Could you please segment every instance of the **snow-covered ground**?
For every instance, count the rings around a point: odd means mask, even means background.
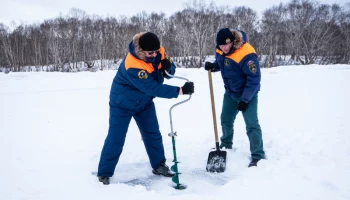
[[[266,69],[262,69],[262,86],[259,95],[259,116],[262,129],[267,160],[262,160],[257,168],[246,168],[250,158],[249,144],[242,115],[238,115],[235,126],[234,150],[228,150],[226,171],[221,174],[209,174],[205,170],[208,155],[215,142],[207,72],[202,69],[177,69],[177,75],[186,77],[195,83],[195,91],[191,100],[173,109],[173,125],[178,134],[176,141],[180,175],[180,182],[189,186],[186,190],[176,190],[171,187],[171,178],[154,178],[138,129],[134,121],[130,125],[123,152],[110,185],[102,185],[92,173],[96,171],[101,151],[108,127],[108,102],[110,86],[116,71],[69,73],[20,73],[0,74],[0,143],[1,175],[0,200],[57,200],[136,199],[225,199],[310,200],[322,199],[329,200],[343,200],[350,199],[350,89],[350,65],[310,66],[288,66]],[[156,106],[167,158],[167,164],[171,167],[173,158],[171,138],[166,135],[170,132],[169,108],[175,103],[187,97],[182,95],[179,99],[155,99]],[[220,73],[213,73],[213,79],[219,132],[221,136],[220,117],[224,89]],[[149,176],[152,182],[144,186],[130,184],[130,180],[139,179],[146,180]],[[183,86],[184,80],[175,79],[166,81],[167,84]]]

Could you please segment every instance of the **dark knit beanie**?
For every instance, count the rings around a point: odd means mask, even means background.
[[[158,38],[154,33],[150,32],[145,32],[139,39],[139,44],[142,50],[147,51],[151,51],[160,49],[160,42]]]
[[[217,46],[222,45],[223,45],[233,42],[234,38],[233,34],[232,33],[229,28],[223,28],[222,30],[221,28],[217,34],[216,40]]]

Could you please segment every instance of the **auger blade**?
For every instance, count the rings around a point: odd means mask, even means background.
[[[171,170],[176,173],[178,173],[178,169],[177,165],[173,165],[172,167],[171,165]]]
[[[172,181],[177,184],[179,184],[179,180],[178,175],[176,175],[172,177]]]

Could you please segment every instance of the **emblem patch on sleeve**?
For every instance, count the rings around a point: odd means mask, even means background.
[[[257,72],[257,69],[255,64],[254,61],[250,60],[250,62],[249,60],[247,64],[248,66],[250,71],[254,74]]]
[[[144,70],[140,70],[138,73],[139,80],[140,79],[147,79],[148,77],[148,75],[146,71]]]

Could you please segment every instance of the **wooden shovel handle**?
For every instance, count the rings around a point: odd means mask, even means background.
[[[211,70],[208,70],[209,85],[210,89],[211,101],[212,109],[213,121],[214,125],[215,141],[217,143],[219,142],[218,135],[217,127],[216,114],[215,107],[214,94],[212,80]]]

